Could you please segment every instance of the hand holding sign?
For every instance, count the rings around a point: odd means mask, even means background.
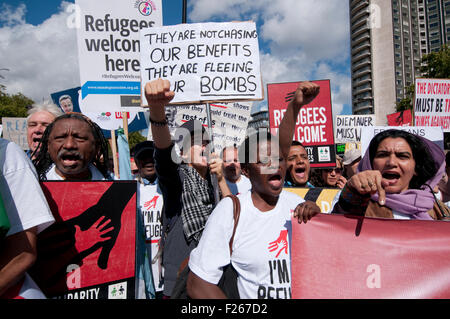
[[[306,224],[308,220],[309,220],[316,215],[321,212],[320,207],[315,203],[317,202],[310,201],[306,201],[296,206],[293,216],[293,217],[297,218],[299,224],[303,223],[302,222]]]

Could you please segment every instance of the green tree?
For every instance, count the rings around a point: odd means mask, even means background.
[[[412,103],[414,97],[415,91],[415,84],[412,84],[406,88],[406,93],[405,91],[406,97],[402,99],[398,102],[396,104],[396,111],[398,112],[403,111],[408,109],[412,109],[413,106]]]
[[[421,71],[424,77],[429,78],[444,78],[442,79],[450,78],[450,47],[445,45],[437,52],[432,52],[428,54],[423,56],[422,60],[422,64]]]
[[[27,117],[27,107],[33,104],[35,102],[21,93],[11,95],[5,92],[5,86],[1,85],[0,88],[0,118],[7,117]]]
[[[421,62],[421,67],[422,77],[427,78],[450,78],[450,46],[443,45],[440,51],[436,52],[432,52],[423,56]],[[415,83],[405,88],[405,98],[396,103],[396,110],[397,112],[413,108],[413,101],[415,94]]]
[[[147,140],[140,132],[136,131],[134,132],[130,132],[128,135],[129,147],[130,151],[135,145],[139,143]]]

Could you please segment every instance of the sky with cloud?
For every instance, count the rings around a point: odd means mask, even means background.
[[[256,1],[240,0],[190,0],[188,4],[188,23],[213,21],[218,22],[252,20],[256,22],[260,39],[260,49],[261,71],[264,84],[308,80],[331,79],[333,114],[351,114],[350,50],[348,1],[336,0],[260,0]],[[6,86],[8,94],[20,92],[36,101],[49,98],[51,93],[75,87],[80,85],[77,51],[76,29],[67,27],[67,20],[71,12],[67,9],[72,1],[51,0],[41,1],[20,1],[4,0],[0,6],[0,69],[8,68],[0,72],[0,83]],[[181,23],[181,0],[163,0],[164,25]],[[265,109],[267,104],[266,99],[254,108]]]

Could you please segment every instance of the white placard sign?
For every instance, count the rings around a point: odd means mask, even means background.
[[[17,144],[24,150],[28,150],[29,148],[27,138],[27,119],[25,118],[14,117],[10,118],[6,117],[3,117],[2,120],[3,134],[3,138],[13,142]]]
[[[443,131],[441,127],[434,127],[412,126],[374,126],[370,127],[364,127],[362,130],[361,151],[364,155],[369,146],[370,142],[374,136],[382,131],[390,129],[402,130],[423,137],[427,138],[429,140],[434,142],[439,145],[443,150],[444,146],[444,140]]]
[[[264,99],[260,68],[258,37],[255,22],[230,22],[228,23],[208,23],[186,24],[151,28],[141,31],[141,72],[142,90],[147,82],[160,78],[168,79],[171,83],[171,88],[175,93],[175,97],[171,104],[190,103],[197,103],[209,101],[260,100]],[[142,102],[146,105],[146,100],[142,98]]]
[[[80,108],[82,113],[122,111],[142,111],[140,104],[140,54],[139,31],[143,28],[147,29],[162,25],[162,9],[161,0],[76,0],[76,5],[79,11],[80,25],[77,29],[77,36],[81,89],[81,97]],[[138,100],[138,103],[132,102]]]
[[[418,78],[415,82],[415,100],[414,107],[415,125],[422,126],[441,127],[446,132],[450,132],[450,79],[430,79]]]
[[[361,131],[363,127],[371,126],[375,125],[375,115],[337,115],[335,123],[335,143],[351,143],[349,142],[357,143],[361,142]]]
[[[211,116],[211,124],[215,151],[218,155],[223,147],[235,145],[239,146],[245,138],[249,119],[252,106],[252,102],[233,102],[227,103],[219,102],[210,104]],[[190,120],[197,120],[203,123],[204,128],[208,131],[208,126],[206,110],[206,105],[202,104],[185,104],[170,107],[170,112],[166,112],[168,119],[170,130],[172,135],[176,133],[176,128]],[[148,140],[152,140],[151,129],[149,128]]]

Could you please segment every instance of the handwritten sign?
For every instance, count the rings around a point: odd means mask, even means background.
[[[214,151],[218,154],[226,146],[240,145],[245,138],[249,119],[252,106],[252,102],[233,102],[227,103],[219,102],[210,104],[211,116],[211,124],[214,147]],[[166,114],[169,124],[169,128],[172,135],[176,133],[176,128],[190,120],[199,120],[208,132],[208,126],[206,110],[206,106],[202,104],[186,104],[173,106],[166,108]],[[148,140],[152,140],[151,129],[149,130]]]
[[[28,150],[29,148],[27,140],[27,118],[12,118],[2,117],[3,133],[3,138],[13,142],[17,144],[24,150]]]
[[[80,25],[77,29],[78,55],[80,72],[81,92],[80,108],[83,113],[90,112],[122,111],[125,106],[129,112],[131,107],[135,107],[135,111],[143,111],[140,107],[140,67],[139,54],[140,50],[139,35],[140,30],[162,25],[162,11],[161,0],[134,1],[112,0],[76,0],[80,16]]]
[[[414,105],[415,121],[415,126],[424,126],[441,127],[446,132],[450,132],[450,80],[446,79],[416,79],[415,88],[415,101]]]
[[[375,115],[336,115],[335,136],[335,143],[360,142],[361,140],[361,128],[368,126],[375,126]]]
[[[172,104],[191,103],[198,103],[204,101],[259,100],[264,99],[260,70],[258,37],[255,22],[231,22],[229,23],[209,23],[187,24],[151,28],[141,32],[141,79],[143,88],[147,82],[160,78],[168,79],[171,83],[171,89],[176,93]]]

